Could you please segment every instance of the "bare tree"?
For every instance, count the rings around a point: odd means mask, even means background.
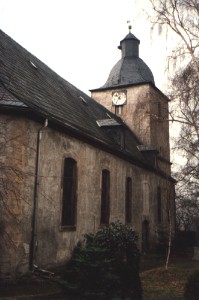
[[[169,30],[176,34],[176,37],[178,37],[178,44],[176,48],[172,52],[171,57],[173,62],[180,59],[185,59],[185,57],[192,61],[194,67],[197,71],[197,76],[199,77],[198,53],[199,51],[199,4],[198,0],[149,0],[152,6],[154,13],[151,19],[153,27],[159,25],[160,31],[165,27]]]
[[[184,223],[187,218],[187,211],[189,211],[189,219],[192,215],[192,222],[195,218],[193,213],[193,209],[197,213],[199,205],[199,196],[198,192],[199,188],[199,0],[149,0],[152,6],[154,14],[151,19],[152,23],[152,27],[159,26],[160,32],[165,28],[176,36],[177,46],[171,52],[169,59],[169,64],[175,65],[177,70],[174,75],[170,80],[170,87],[168,95],[171,100],[170,115],[170,120],[180,124],[179,136],[175,140],[174,148],[183,158],[184,163],[174,172],[174,176],[177,178],[178,182],[176,190],[177,196],[177,220],[181,225],[185,225]]]
[[[182,199],[180,198],[178,199],[176,207],[177,215],[176,221],[178,229],[179,228],[181,228],[186,231],[189,231],[194,229],[199,230],[199,206],[197,201],[195,198],[190,201],[189,197],[187,200],[183,195]]]
[[[198,201],[199,193],[198,195],[199,187],[199,78],[197,74],[196,70],[193,65],[189,63],[186,68],[177,73],[172,81],[172,85],[173,89],[170,96],[173,101],[174,105],[171,114],[175,118],[180,119],[182,123],[179,135],[175,142],[175,149],[184,156],[184,163],[181,167],[175,174],[178,181],[177,189],[178,201],[183,199],[183,195],[185,200],[193,200],[194,203]]]

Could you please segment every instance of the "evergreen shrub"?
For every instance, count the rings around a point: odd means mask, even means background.
[[[109,300],[114,299],[123,299],[142,300],[142,291],[139,273],[140,253],[137,247],[137,242],[138,238],[134,231],[129,227],[117,221],[106,227],[101,228],[98,232],[86,234],[84,237],[85,238],[83,243],[79,243],[74,250],[73,254],[68,266],[71,272],[69,273],[71,290],[72,289],[83,299],[105,299]]]

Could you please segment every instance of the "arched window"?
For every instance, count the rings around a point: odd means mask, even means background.
[[[76,225],[76,218],[77,198],[76,194],[77,184],[77,165],[75,160],[71,158],[65,158],[64,163],[63,187],[62,206],[62,213],[61,224],[63,227],[66,226],[72,226],[75,230],[74,226]]]
[[[150,246],[150,234],[149,221],[145,220],[142,223],[142,251],[144,251],[144,252],[149,250]]]
[[[161,196],[161,189],[159,186],[157,189],[157,220],[159,224],[162,222],[162,205],[161,201],[162,203]]]
[[[132,179],[129,177],[127,177],[126,180],[125,197],[125,222],[128,223],[132,223]]]
[[[145,216],[149,216],[149,206],[150,192],[149,185],[147,181],[144,181],[142,185],[143,193],[143,215]]]
[[[110,224],[109,223],[110,211],[110,173],[108,170],[104,169],[103,171],[102,169],[101,187],[101,216],[100,223],[106,225]]]

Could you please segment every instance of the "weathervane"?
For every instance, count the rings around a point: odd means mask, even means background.
[[[129,21],[128,19],[127,24],[130,24],[128,25],[129,33],[131,33],[132,25],[131,27],[130,20]]]

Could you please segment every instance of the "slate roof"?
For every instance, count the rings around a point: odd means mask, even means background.
[[[102,89],[106,88],[110,88],[119,87],[138,84],[151,83],[155,84],[154,83],[153,75],[150,69],[149,68],[142,59],[136,57],[132,58],[130,57],[126,57],[121,59],[115,64],[110,73],[108,79],[105,84],[101,87]]]
[[[120,41],[120,46],[118,47],[122,52],[122,58],[115,64],[110,73],[106,82],[103,86],[98,89],[94,89],[93,91],[110,88],[121,87],[132,85],[150,83],[155,85],[154,78],[152,73],[150,69],[147,65],[139,56],[139,45],[140,41],[132,33],[128,33],[122,41]]]
[[[121,119],[113,114],[101,105],[67,81],[62,78],[41,61],[18,44],[6,34],[0,30],[0,104],[1,108],[8,109],[12,107],[23,110],[27,108],[35,114],[49,119],[49,124],[57,124],[63,128],[67,132],[73,132],[89,140],[96,145],[102,145],[106,147],[107,151],[111,149],[115,154],[121,154],[125,157],[136,162],[142,166],[149,167],[150,163],[137,148],[139,142],[135,136],[123,122]],[[116,121],[112,122],[120,126],[98,126],[97,121],[111,118]],[[121,145],[122,136],[125,135],[125,145]]]

